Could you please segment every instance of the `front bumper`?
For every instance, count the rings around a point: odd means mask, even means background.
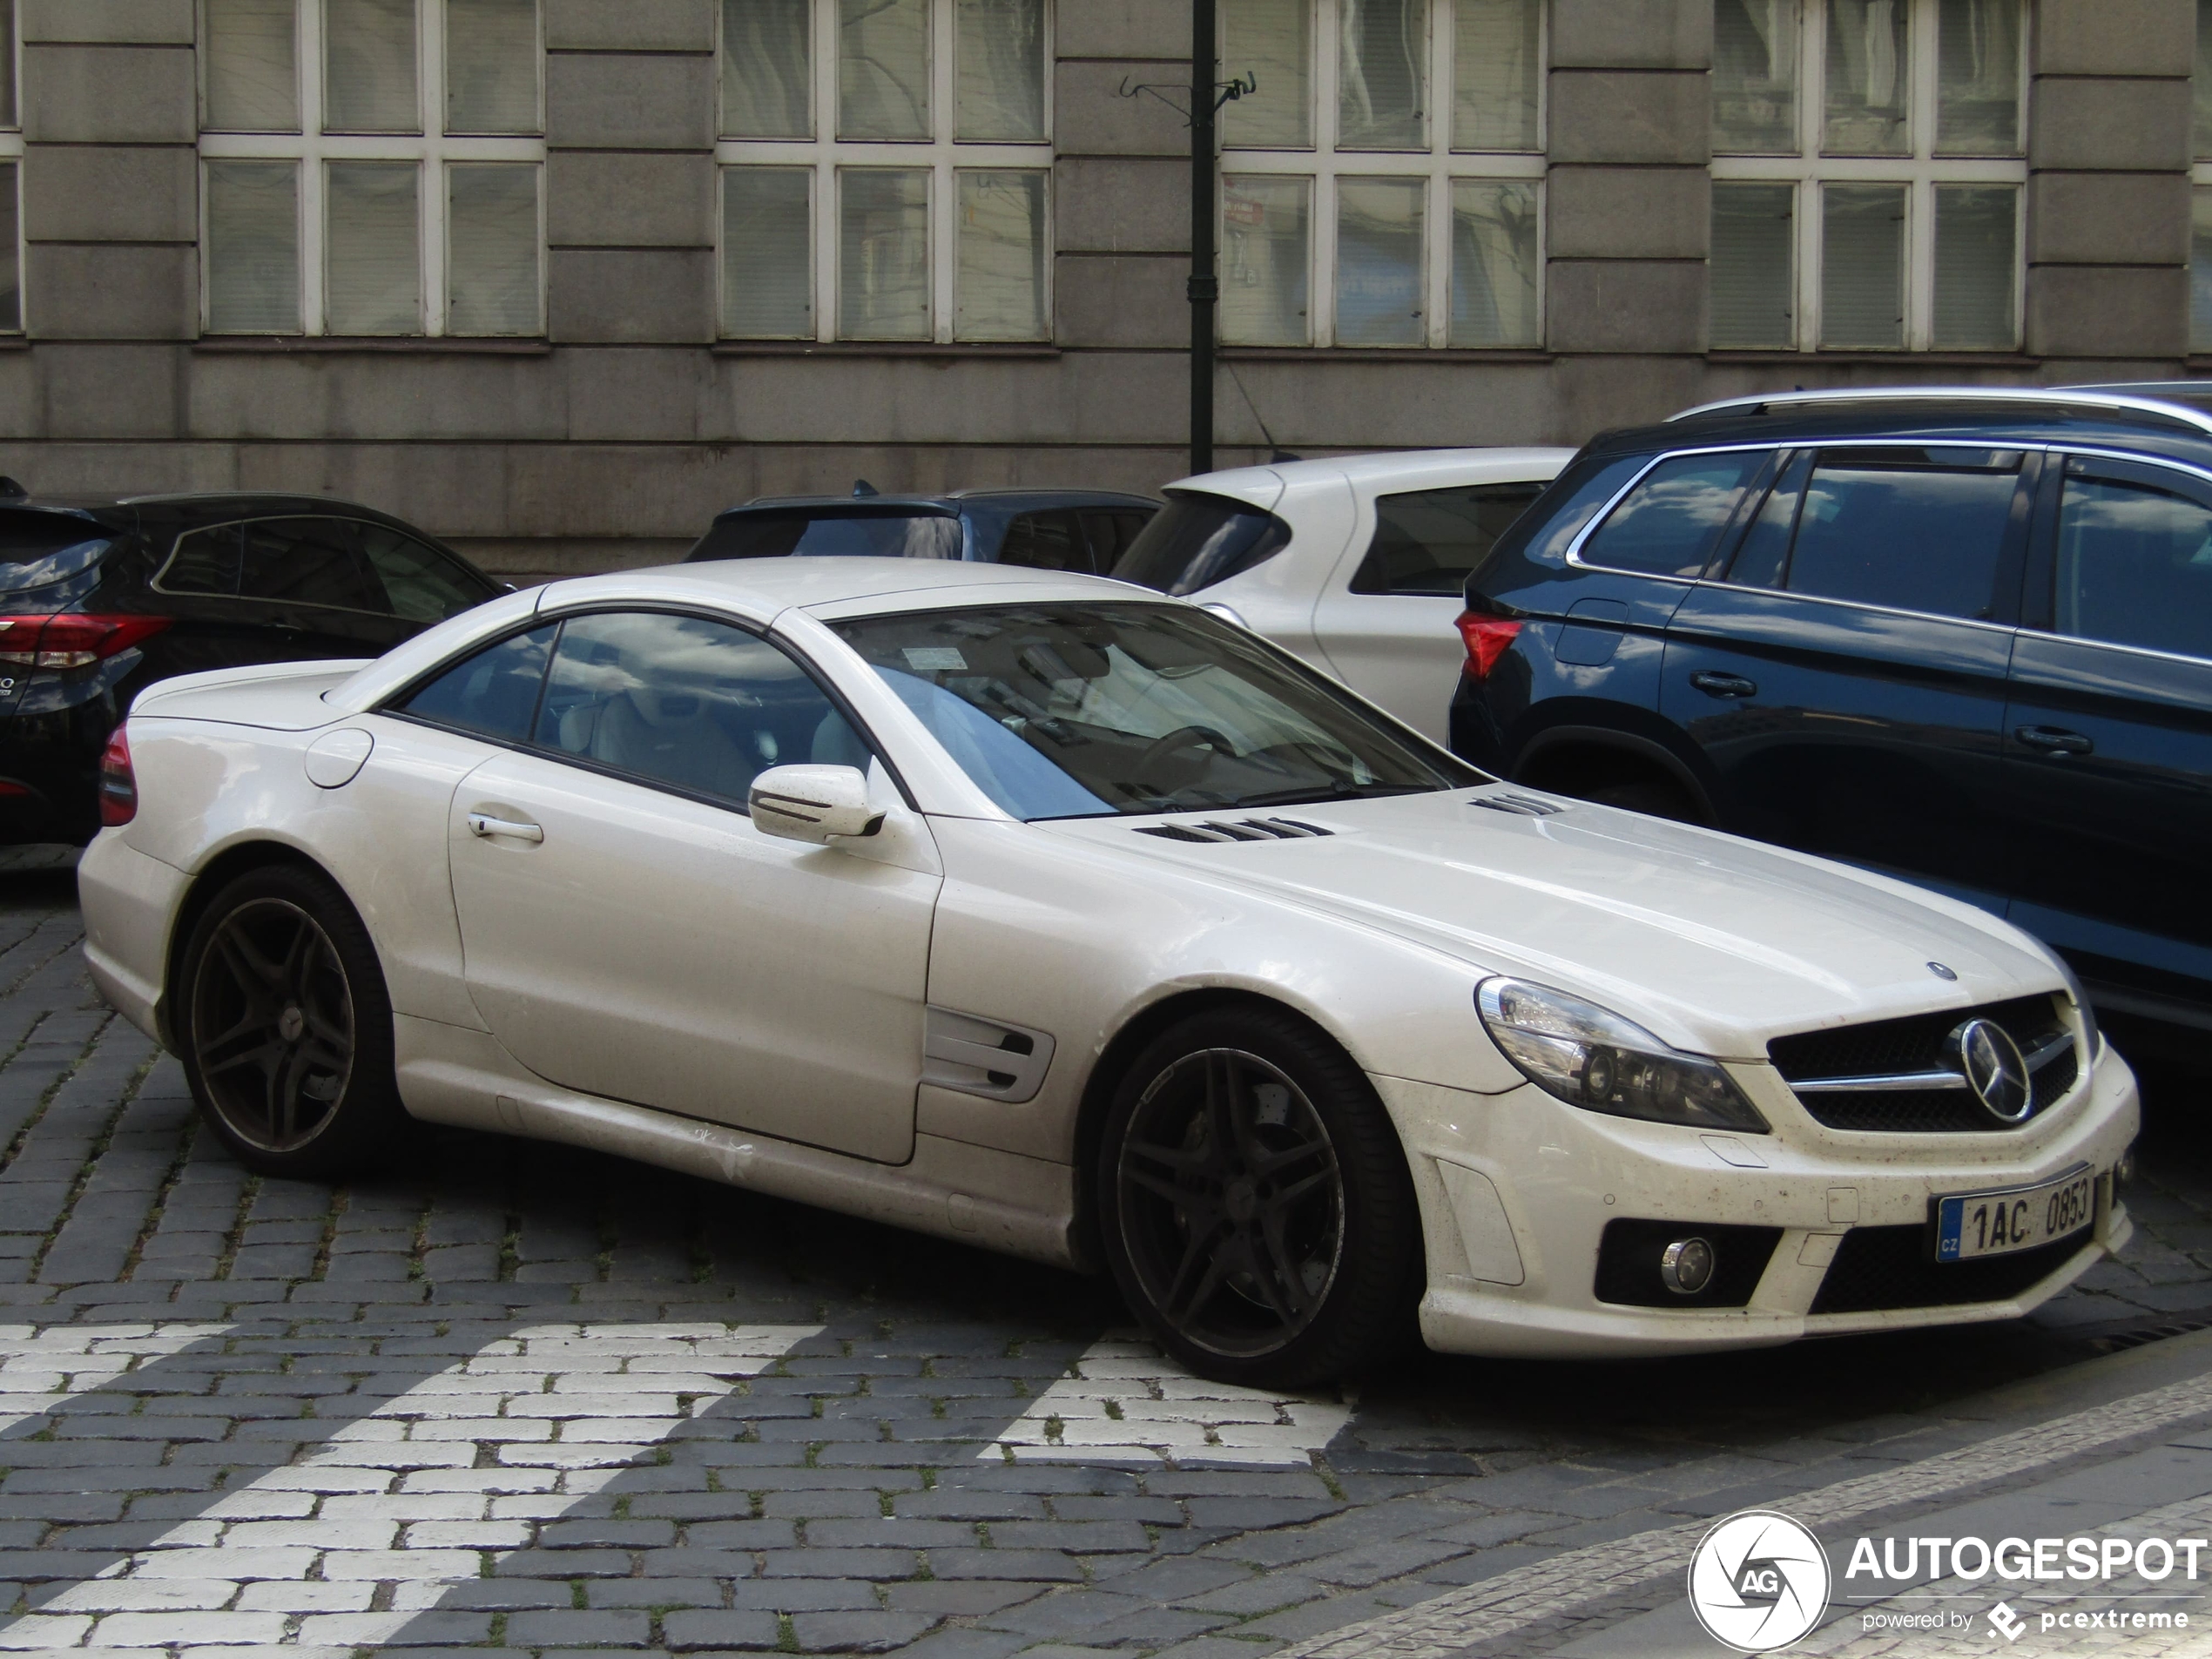
[[[1420,1312],[1426,1342],[1439,1352],[1540,1359],[1657,1354],[1780,1345],[1805,1336],[1914,1328],[2020,1317],[2125,1244],[2133,1228],[2109,1179],[2100,1179],[2095,1221],[2073,1251],[2059,1250],[2040,1278],[2000,1299],[1827,1313],[1812,1311],[1844,1239],[1858,1228],[1925,1228],[1936,1195],[2034,1184],[2083,1163],[2108,1172],[2135,1138],[2140,1119],[2135,1080],[2124,1062],[2107,1048],[2068,1096],[2019,1131],[1973,1134],[1858,1134],[1829,1130],[1781,1109],[1775,1094],[1795,1103],[1777,1076],[1759,1103],[1777,1128],[1773,1136],[1723,1136],[1604,1116],[1571,1108],[1530,1085],[1489,1096],[1386,1077],[1374,1078],[1409,1152],[1428,1251],[1428,1288]],[[1628,1218],[1779,1230],[1764,1271],[1741,1307],[1649,1307],[1601,1301],[1595,1291],[1600,1245],[1608,1222]]]

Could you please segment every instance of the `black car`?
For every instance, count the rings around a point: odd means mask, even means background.
[[[1805,394],[1740,400],[1594,441],[1507,535],[1467,585],[1467,663],[1452,708],[1452,746],[1474,764],[1532,785],[1706,824],[1896,874],[1999,912],[2059,948],[2102,1008],[2206,1028],[2212,1018],[2212,383],[2179,387]]]
[[[852,496],[764,498],[724,511],[686,556],[686,562],[795,555],[894,556],[997,563],[1041,570],[1105,575],[1162,504],[1145,496],[1102,491],[976,489],[937,496],[882,496],[861,482]]]
[[[101,753],[138,691],[159,679],[198,671],[264,662],[374,657],[428,626],[502,591],[501,584],[419,530],[374,509],[318,497],[219,493],[91,500],[34,499],[10,481],[0,480],[0,843],[87,842],[100,826],[98,792]]]

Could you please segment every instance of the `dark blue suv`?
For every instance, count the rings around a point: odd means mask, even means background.
[[[1899,875],[2002,914],[2059,948],[2106,1009],[2212,1028],[2212,383],[2050,390],[1828,392],[1738,400],[1594,441],[1505,536],[1467,587],[1467,666],[1452,707],[1452,746],[1480,766],[1528,784],[1704,824]]]

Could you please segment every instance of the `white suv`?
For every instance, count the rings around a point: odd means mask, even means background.
[[[1167,487],[1168,502],[1114,567],[1116,577],[1193,599],[1299,655],[1440,744],[1447,742],[1448,707],[1467,649],[1455,629],[1467,575],[1485,559],[1496,539],[1572,457],[1570,449],[1492,448],[1372,454],[1225,470],[1185,479]]]

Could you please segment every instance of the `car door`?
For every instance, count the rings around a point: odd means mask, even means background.
[[[762,835],[745,812],[751,779],[771,765],[809,762],[874,766],[880,790],[891,787],[864,740],[803,667],[776,644],[725,622],[651,610],[577,615],[563,622],[529,745],[496,755],[454,797],[448,845],[469,990],[487,1025],[524,1066],[560,1086],[891,1163],[912,1152],[931,921],[941,878],[929,856],[923,869]]]
[[[1486,561],[1498,537],[1543,490],[1541,481],[1458,485],[1379,496],[1373,502],[1374,529],[1365,550],[1348,553],[1326,577],[1315,607],[1313,631],[1332,669],[1345,684],[1440,744],[1447,743],[1449,708],[1466,651],[1455,626],[1468,577]]]
[[[2212,482],[2171,467],[2075,455],[2049,482],[2028,588],[2027,620],[2013,658],[2005,724],[2004,805],[2022,845],[2012,919],[2060,949],[2109,1005],[2168,1013],[2168,1000],[2212,1006],[2212,887],[2204,880],[2204,850],[2212,845]]]
[[[1738,833],[1890,872],[2001,911],[2012,839],[1998,811],[2000,740],[2021,567],[2040,458],[2032,453],[1936,445],[1864,445],[1800,450],[1785,458],[1720,579],[1701,583],[1675,613],[1666,637],[1660,712],[1700,748],[1717,784],[1721,825]]]
[[[287,642],[286,655],[307,659],[379,656],[416,630],[401,625],[385,601],[382,588],[362,556],[356,523],[337,516],[302,516],[250,521],[244,525],[238,593],[246,614]]]

